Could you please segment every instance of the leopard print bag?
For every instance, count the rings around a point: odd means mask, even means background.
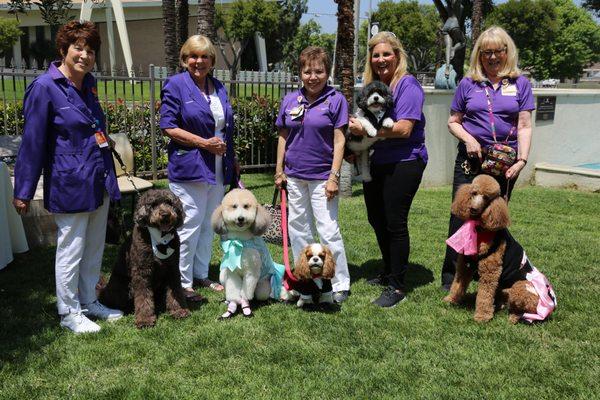
[[[266,232],[262,236],[266,242],[282,246],[283,245],[282,224],[282,218],[280,204],[277,203],[277,197],[279,193],[279,189],[275,188],[272,204],[263,204],[263,205],[271,217],[271,223]],[[288,245],[289,243],[289,237],[288,239]]]

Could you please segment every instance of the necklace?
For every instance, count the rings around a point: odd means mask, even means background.
[[[209,80],[208,76],[205,77],[204,94],[205,98],[210,106],[211,102],[211,100],[209,92],[209,87],[208,80]]]

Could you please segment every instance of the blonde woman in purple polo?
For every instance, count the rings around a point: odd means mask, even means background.
[[[518,68],[518,51],[512,39],[504,29],[493,25],[480,35],[471,54],[470,67],[466,77],[462,79],[457,89],[452,103],[448,126],[450,133],[459,140],[457,157],[455,162],[452,199],[460,185],[471,183],[475,176],[479,173],[483,156],[482,149],[494,142],[492,124],[495,128],[497,142],[506,143],[517,151],[517,162],[507,170],[504,176],[494,176],[500,185],[502,195],[510,196],[516,180],[519,174],[526,164],[529,155],[532,132],[531,115],[535,105],[530,82],[523,76]],[[455,273],[456,252],[447,246],[442,272],[442,287],[448,291]],[[454,234],[464,222],[451,214],[448,237]]]
[[[286,182],[289,198],[289,217],[288,228],[294,260],[300,255],[305,246],[315,241],[312,227],[315,227],[321,242],[329,247],[333,254],[336,262],[336,273],[332,281],[334,302],[341,303],[347,299],[350,289],[350,279],[344,245],[338,223],[338,187],[345,142],[344,131],[348,122],[348,104],[343,95],[327,84],[331,64],[329,56],[323,48],[310,46],[302,51],[299,58],[300,76],[304,87],[285,96],[281,103],[280,110],[276,123],[279,131],[275,183],[279,188]]]

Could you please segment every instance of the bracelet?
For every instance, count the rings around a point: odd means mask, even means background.
[[[525,166],[527,163],[527,159],[521,158],[519,158],[516,160],[517,162],[522,161],[524,164]]]
[[[284,175],[284,172],[278,172],[280,173],[276,173],[274,176],[275,180],[276,179]]]

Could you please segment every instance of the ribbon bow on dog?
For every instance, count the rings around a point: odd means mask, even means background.
[[[244,247],[243,241],[235,239],[231,239],[220,242],[224,253],[223,258],[221,264],[221,268],[227,268],[233,271],[234,270],[240,267],[242,251]]]
[[[476,228],[480,223],[475,220],[467,220],[456,233],[446,240],[446,244],[456,251],[458,254],[462,254],[468,256],[475,255],[478,253],[477,234]]]

